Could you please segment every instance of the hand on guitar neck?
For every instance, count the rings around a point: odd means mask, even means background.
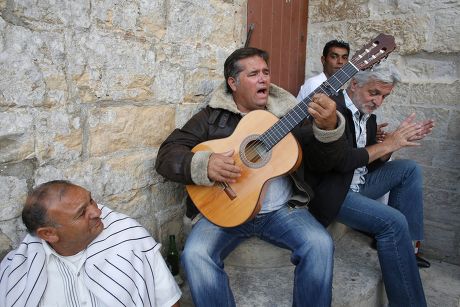
[[[211,154],[208,164],[208,177],[210,180],[218,182],[235,183],[237,178],[241,176],[241,168],[235,165],[235,161],[233,157],[234,150],[230,150],[223,153],[215,153]]]
[[[326,95],[321,93],[319,93],[314,95],[312,100],[309,104],[307,109],[309,113],[314,119],[314,121],[318,128],[325,130],[332,130],[337,127],[337,123],[336,106],[335,102]]]

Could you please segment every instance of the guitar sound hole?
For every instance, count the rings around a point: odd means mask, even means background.
[[[271,152],[267,150],[264,143],[257,139],[258,135],[253,135],[246,138],[242,143],[240,149],[240,156],[243,163],[247,166],[253,168],[259,168],[263,166],[270,160]]]

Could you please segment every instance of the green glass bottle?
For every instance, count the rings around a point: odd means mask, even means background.
[[[175,239],[175,235],[170,235],[169,238],[169,247],[167,255],[167,260],[168,266],[173,276],[175,276],[179,274],[179,254],[176,245]]]

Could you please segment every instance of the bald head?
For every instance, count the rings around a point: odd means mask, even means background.
[[[76,185],[68,181],[62,180],[56,180],[41,184],[32,191],[28,196],[22,212],[22,219],[29,233],[34,234],[39,227],[50,226],[54,226],[54,222],[50,220],[47,215],[47,209],[50,204],[59,201],[65,194],[68,188]]]

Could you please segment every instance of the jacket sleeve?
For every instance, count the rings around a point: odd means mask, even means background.
[[[167,179],[185,184],[191,184],[195,183],[192,178],[192,161],[195,155],[191,150],[196,145],[208,139],[208,127],[209,109],[205,108],[196,114],[180,129],[175,129],[161,145],[157,157],[155,167],[158,173]],[[206,153],[200,153],[201,157],[201,167],[205,162],[207,167]],[[200,170],[203,172],[207,171],[207,168]],[[200,166],[200,163],[195,164]]]
[[[338,127],[334,130],[328,131],[322,130],[317,127],[308,120],[305,120],[300,126],[293,130],[293,134],[295,135],[301,146],[303,154],[303,163],[306,171],[323,172],[329,171],[333,168],[336,161],[342,159],[346,145],[343,134],[345,126],[345,121],[343,116],[338,111]]]

